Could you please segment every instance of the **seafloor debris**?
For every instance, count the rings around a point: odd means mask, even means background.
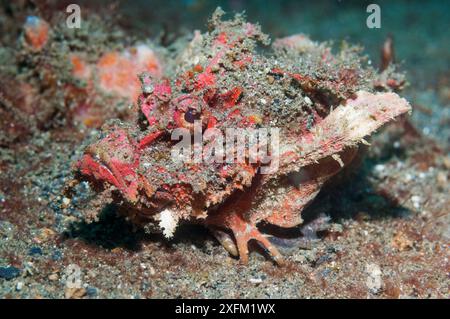
[[[204,224],[213,230],[219,240],[230,253],[239,256],[244,264],[248,259],[248,241],[254,239],[267,249],[276,262],[282,263],[281,255],[256,226],[261,221],[283,227],[292,227],[302,223],[301,212],[316,196],[325,182],[353,160],[360,143],[368,144],[364,139],[385,123],[410,110],[409,104],[392,91],[393,85],[380,85],[380,77],[373,68],[367,66],[358,48],[347,46],[335,55],[326,44],[316,43],[302,35],[276,40],[271,55],[260,55],[256,49],[258,43],[268,45],[268,38],[257,25],[246,22],[240,14],[228,21],[221,21],[222,11],[218,8],[210,21],[210,31],[204,34],[197,33],[185,51],[179,53],[175,74],[169,78],[147,73],[141,75],[142,91],[135,121],[112,121],[103,127],[103,138],[87,147],[83,156],[76,164],[77,179],[90,181],[101,196],[108,197],[127,207],[127,217],[138,225],[157,224],[166,237],[172,237],[180,221],[190,221]],[[271,163],[278,162],[278,168],[269,174],[260,174],[267,161],[262,157],[251,163],[248,152],[241,162],[174,161],[171,152],[177,141],[170,140],[172,133],[179,127],[194,131],[197,124],[202,132],[212,128],[224,135],[227,129],[279,129],[280,139],[279,152],[271,151]],[[122,94],[127,89],[133,96],[133,88],[114,80],[122,72],[115,61],[106,74]],[[205,138],[201,143],[204,157],[218,141]],[[391,80],[385,72],[383,82]],[[252,146],[249,141],[244,141],[247,148]],[[234,235],[233,242],[228,231]]]
[[[31,48],[32,50],[39,51],[46,45],[49,38],[49,34],[50,28],[47,22],[40,18],[35,16],[28,16],[24,28],[23,37],[25,45]]]
[[[5,33],[0,36],[0,41],[8,43],[0,51],[0,129],[8,134],[0,137],[0,145],[10,145],[18,141],[24,141],[27,136],[57,127],[72,126],[100,127],[107,119],[116,118],[125,119],[130,116],[129,106],[135,102],[141,88],[136,74],[147,71],[155,77],[161,76],[163,71],[163,49],[157,52],[149,41],[137,42],[126,41],[122,30],[105,22],[94,14],[89,14],[79,30],[67,28],[65,20],[58,16],[48,21],[39,16],[29,15],[24,20],[17,40],[10,40]]]

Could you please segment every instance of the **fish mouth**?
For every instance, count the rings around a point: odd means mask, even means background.
[[[100,158],[89,153],[87,153],[77,162],[76,166],[77,170],[85,177],[92,177],[94,180],[106,182],[119,188],[120,185],[119,182],[110,169]]]

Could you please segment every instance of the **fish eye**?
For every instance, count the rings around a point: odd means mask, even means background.
[[[185,112],[184,117],[185,121],[187,121],[189,123],[193,123],[197,120],[200,120],[200,114],[196,111],[198,110],[193,109],[189,109]]]

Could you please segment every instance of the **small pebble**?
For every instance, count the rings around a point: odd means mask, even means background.
[[[9,267],[0,267],[0,278],[6,279],[7,280],[11,280],[19,276],[20,274],[20,269],[19,269],[15,267],[11,266]]]
[[[311,99],[307,96],[304,97],[305,102],[309,105],[312,105],[313,103]]]
[[[446,189],[444,188],[448,185],[448,181],[447,174],[443,172],[439,172],[437,175],[436,180],[437,178],[437,184],[440,189]]]
[[[97,295],[97,288],[93,287],[89,287],[86,289],[86,293],[89,297],[93,297]]]
[[[405,182],[409,182],[409,181],[413,180],[413,176],[411,174],[407,173],[406,173],[404,178],[405,180]]]
[[[305,256],[301,255],[294,255],[293,259],[295,262],[302,263],[302,264],[306,262],[306,260]]]
[[[154,86],[150,84],[146,85],[145,84],[142,88],[144,93],[149,94],[153,93],[154,89]]]
[[[417,209],[421,208],[420,207],[421,201],[422,200],[420,196],[416,195],[415,195],[411,197],[411,202],[412,200],[413,206]]]
[[[220,69],[219,65],[218,64],[214,64],[213,66],[212,64],[211,70],[214,74],[215,73],[219,71]]]
[[[381,279],[382,272],[380,268],[377,264],[372,263],[370,264],[366,264],[366,271],[368,275],[366,282],[366,284],[368,288],[371,293],[375,294],[379,293],[382,287],[382,277]]]
[[[65,291],[65,298],[68,299],[79,299],[83,298],[86,294],[87,292],[85,288],[71,288],[67,287]]]
[[[411,249],[413,247],[413,243],[404,232],[398,231],[394,236],[392,240],[392,246],[400,251],[403,251]]]
[[[51,257],[51,258],[53,261],[57,261],[62,259],[62,255],[61,251],[57,250],[55,251],[54,251]]]
[[[12,239],[14,236],[16,227],[14,225],[7,221],[0,221],[0,238],[7,239]]]
[[[26,276],[33,276],[36,270],[34,264],[31,262],[27,262],[24,267],[24,272]]]
[[[385,170],[385,166],[381,164],[377,164],[375,167],[375,171],[379,173],[381,173]]]
[[[36,246],[35,247],[31,247],[29,250],[28,254],[31,256],[41,256],[43,253],[41,248]]]
[[[447,156],[443,158],[443,163],[446,169],[450,170],[450,157],[448,156]]]
[[[21,291],[23,289],[24,283],[22,282],[18,282],[16,286],[16,291]]]
[[[49,275],[48,279],[51,281],[57,281],[59,278],[57,273],[53,273]]]
[[[65,197],[62,199],[62,207],[65,208],[66,208],[70,205],[71,201],[69,198]]]
[[[257,284],[259,284],[263,282],[264,281],[260,278],[251,278],[249,279],[250,283]]]
[[[47,228],[44,228],[40,230],[37,236],[33,239],[34,241],[35,242],[39,244],[44,242],[48,241],[55,236],[55,232],[51,229]]]

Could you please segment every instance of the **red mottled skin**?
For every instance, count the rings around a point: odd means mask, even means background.
[[[218,79],[228,76],[227,69],[219,66],[226,57],[228,51],[240,45],[245,37],[250,37],[257,31],[254,25],[246,23],[239,34],[224,31],[218,33],[212,41],[211,52],[215,52],[204,65],[196,65],[173,80],[155,78],[147,74],[141,75],[143,92],[139,97],[139,111],[145,119],[146,131],[137,133],[133,127],[115,127],[109,130],[107,136],[89,147],[76,167],[82,175],[115,187],[126,200],[148,216],[157,216],[166,206],[180,212],[176,219],[193,219],[202,222],[214,231],[218,239],[231,254],[240,256],[242,263],[248,262],[248,241],[254,239],[266,249],[277,263],[282,264],[282,257],[277,250],[257,228],[257,223],[263,221],[282,227],[292,227],[302,223],[301,212],[316,196],[325,182],[352,161],[357,151],[357,144],[383,124],[410,109],[408,103],[392,93],[374,94],[359,91],[355,99],[347,99],[347,106],[339,105],[325,117],[321,117],[313,109],[314,129],[308,129],[304,118],[297,123],[301,129],[287,135],[282,142],[282,151],[279,155],[280,167],[276,173],[265,175],[259,173],[260,164],[237,163],[232,165],[199,163],[186,164],[187,170],[174,170],[169,166],[156,161],[145,170],[141,169],[141,160],[158,153],[151,153],[162,148],[170,139],[170,132],[176,128],[186,128],[192,131],[193,124],[186,115],[194,117],[201,121],[203,128],[225,129],[229,123],[240,128],[254,128],[268,120],[261,114],[248,114],[241,102],[242,95],[251,93],[252,88],[233,86],[218,91]],[[319,80],[301,74],[288,72],[275,66],[269,73],[297,81],[303,92],[315,92]],[[212,188],[214,184],[207,181],[201,197],[189,184],[196,181],[203,182],[198,176],[213,167],[217,171],[216,182],[224,187],[219,191]],[[256,58],[249,52],[230,62],[239,71],[244,70]],[[344,80],[352,81],[352,72],[345,72]],[[229,230],[234,236],[235,242],[222,230]]]

